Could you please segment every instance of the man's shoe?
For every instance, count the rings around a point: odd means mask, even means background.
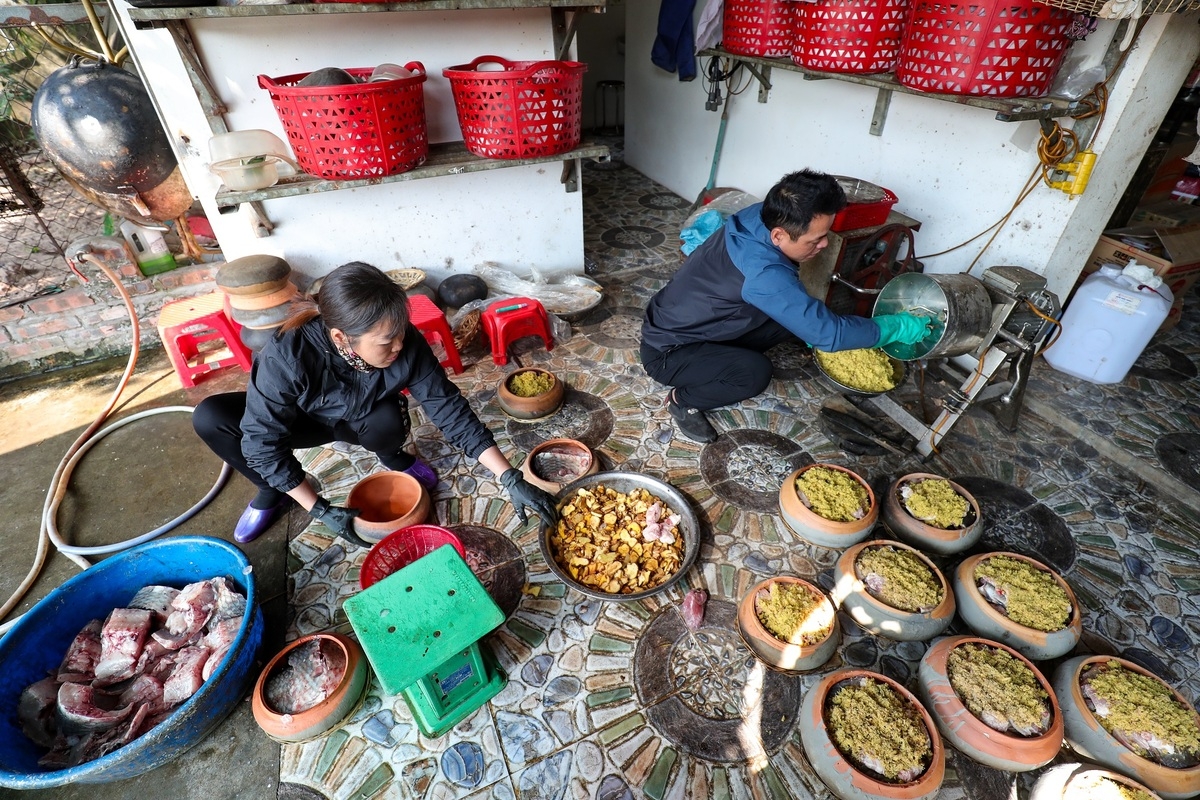
[[[703,412],[697,409],[683,407],[676,403],[673,397],[668,397],[667,407],[679,430],[686,437],[694,441],[707,444],[716,441],[718,433],[708,420]]]
[[[428,491],[432,492],[438,486],[438,476],[431,466],[417,457],[413,464],[403,472],[413,477]]]
[[[235,541],[239,543],[248,543],[254,541],[272,525],[286,505],[286,498],[269,509],[258,509],[248,505],[235,526],[234,537]]]

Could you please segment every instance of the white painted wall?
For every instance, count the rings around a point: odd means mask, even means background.
[[[116,3],[122,29],[180,155],[185,177],[204,207],[228,259],[259,252],[283,256],[296,269],[312,279],[349,260],[363,260],[385,269],[415,267],[427,270],[434,279],[491,260],[522,274],[530,267],[546,271],[583,271],[582,194],[566,192],[560,183],[560,162],[265,201],[266,212],[276,227],[272,237],[256,238],[243,208],[232,214],[219,214],[212,198],[221,182],[207,170],[210,131],[167,31],[135,31],[124,3]],[[193,37],[219,96],[228,106],[227,121],[231,130],[266,129],[287,140],[267,92],[258,86],[258,74],[275,77],[311,71],[325,66],[364,67],[386,62],[423,61],[430,77],[424,85],[430,141],[461,140],[449,84],[440,71],[490,53],[514,60],[554,58],[548,10],[376,13],[200,20],[192,24]]]
[[[992,112],[894,92],[882,137],[868,133],[877,93],[875,89],[839,81],[806,81],[797,73],[775,70],[768,104],[757,103],[757,83],[733,99],[716,185],[736,187],[761,196],[786,172],[805,167],[862,178],[889,188],[900,197],[896,208],[924,223],[916,238],[918,254],[939,252],[986,229],[1007,212],[1036,166],[1037,122],[1011,123],[997,121]],[[1087,193],[1077,200],[1044,186],[1035,190],[979,261],[974,272],[996,264],[1018,264],[1047,275],[1050,289],[1065,297],[1200,49],[1195,14],[1151,16],[1112,89],[1108,113],[1094,145],[1100,159]],[[701,79],[687,84],[650,64],[649,53],[656,33],[657,3],[638,3],[628,8],[626,160],[629,164],[688,199],[696,196],[707,182],[720,114],[704,111],[705,88]],[[928,272],[963,272],[978,254],[986,237],[953,253],[925,260]],[[1115,31],[1116,22],[1101,22],[1102,28],[1075,49],[1097,61]]]

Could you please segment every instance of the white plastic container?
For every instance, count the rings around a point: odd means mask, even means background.
[[[140,225],[126,219],[119,226],[123,236],[134,256],[140,270],[144,275],[148,276],[174,269],[177,265],[162,232],[168,230],[165,226],[161,228],[153,228]]]
[[[1173,295],[1149,267],[1131,262],[1123,269],[1113,265],[1104,265],[1081,284],[1062,317],[1062,332],[1057,341],[1044,354],[1045,360],[1056,370],[1093,383],[1108,384],[1122,381],[1167,315],[1173,303]]]

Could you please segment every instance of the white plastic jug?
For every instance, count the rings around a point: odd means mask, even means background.
[[[1081,284],[1062,317],[1062,332],[1058,339],[1044,354],[1046,361],[1056,370],[1093,383],[1104,384],[1121,382],[1169,312],[1174,299],[1171,291],[1149,267],[1131,261],[1124,269],[1113,265],[1104,265]]]

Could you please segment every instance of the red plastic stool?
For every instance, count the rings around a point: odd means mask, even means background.
[[[458,373],[464,372],[460,357],[455,345],[451,329],[445,316],[430,299],[422,295],[413,295],[408,298],[409,315],[412,323],[432,345],[435,340],[441,343],[446,358],[440,363]]]
[[[537,299],[525,297],[512,297],[491,303],[481,315],[482,328],[490,343],[494,364],[503,365],[508,362],[507,349],[512,342],[526,336],[540,336],[549,352],[554,347],[548,313]]]
[[[251,353],[240,340],[239,327],[226,315],[224,293],[216,293],[170,302],[163,306],[157,321],[158,332],[174,368],[183,386],[189,388],[195,386],[196,378],[214,370],[235,365],[247,372],[251,369]],[[219,340],[223,342],[227,350],[208,348],[201,352],[200,345]]]

